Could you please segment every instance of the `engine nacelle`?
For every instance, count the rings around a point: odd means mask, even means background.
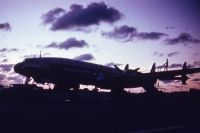
[[[180,77],[174,77],[173,81],[174,80],[180,80],[184,86],[185,84],[186,86],[186,82],[189,78],[185,75],[184,77],[183,75]]]

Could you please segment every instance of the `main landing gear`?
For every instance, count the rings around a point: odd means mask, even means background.
[[[75,101],[77,101],[79,98],[79,91],[80,85],[79,84],[71,85],[56,84],[54,88],[55,91],[58,92],[63,93],[64,95],[65,91],[69,96],[70,100]]]

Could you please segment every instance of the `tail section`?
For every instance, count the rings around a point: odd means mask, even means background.
[[[182,70],[186,70],[187,68],[187,63],[185,61],[182,68]]]
[[[186,74],[187,68],[187,63],[185,61],[182,68],[181,80],[183,85],[186,85],[186,80],[187,82],[188,78]]]

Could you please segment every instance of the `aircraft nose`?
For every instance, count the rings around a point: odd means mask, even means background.
[[[23,64],[21,63],[17,63],[14,67],[14,71],[17,73],[21,73],[22,68]]]

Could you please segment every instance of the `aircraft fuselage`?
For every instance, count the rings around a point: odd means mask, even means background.
[[[77,84],[90,85],[94,85],[101,88],[108,89],[119,86],[124,88],[137,87],[142,85],[142,81],[140,72],[132,72],[131,74],[127,75],[121,73],[114,68],[109,67],[105,66],[76,60],[61,58],[30,58],[26,59],[22,62],[15,65],[14,70],[18,73],[27,77],[32,77],[36,83],[43,83],[47,82],[49,83],[60,84],[68,86],[72,86]]]

